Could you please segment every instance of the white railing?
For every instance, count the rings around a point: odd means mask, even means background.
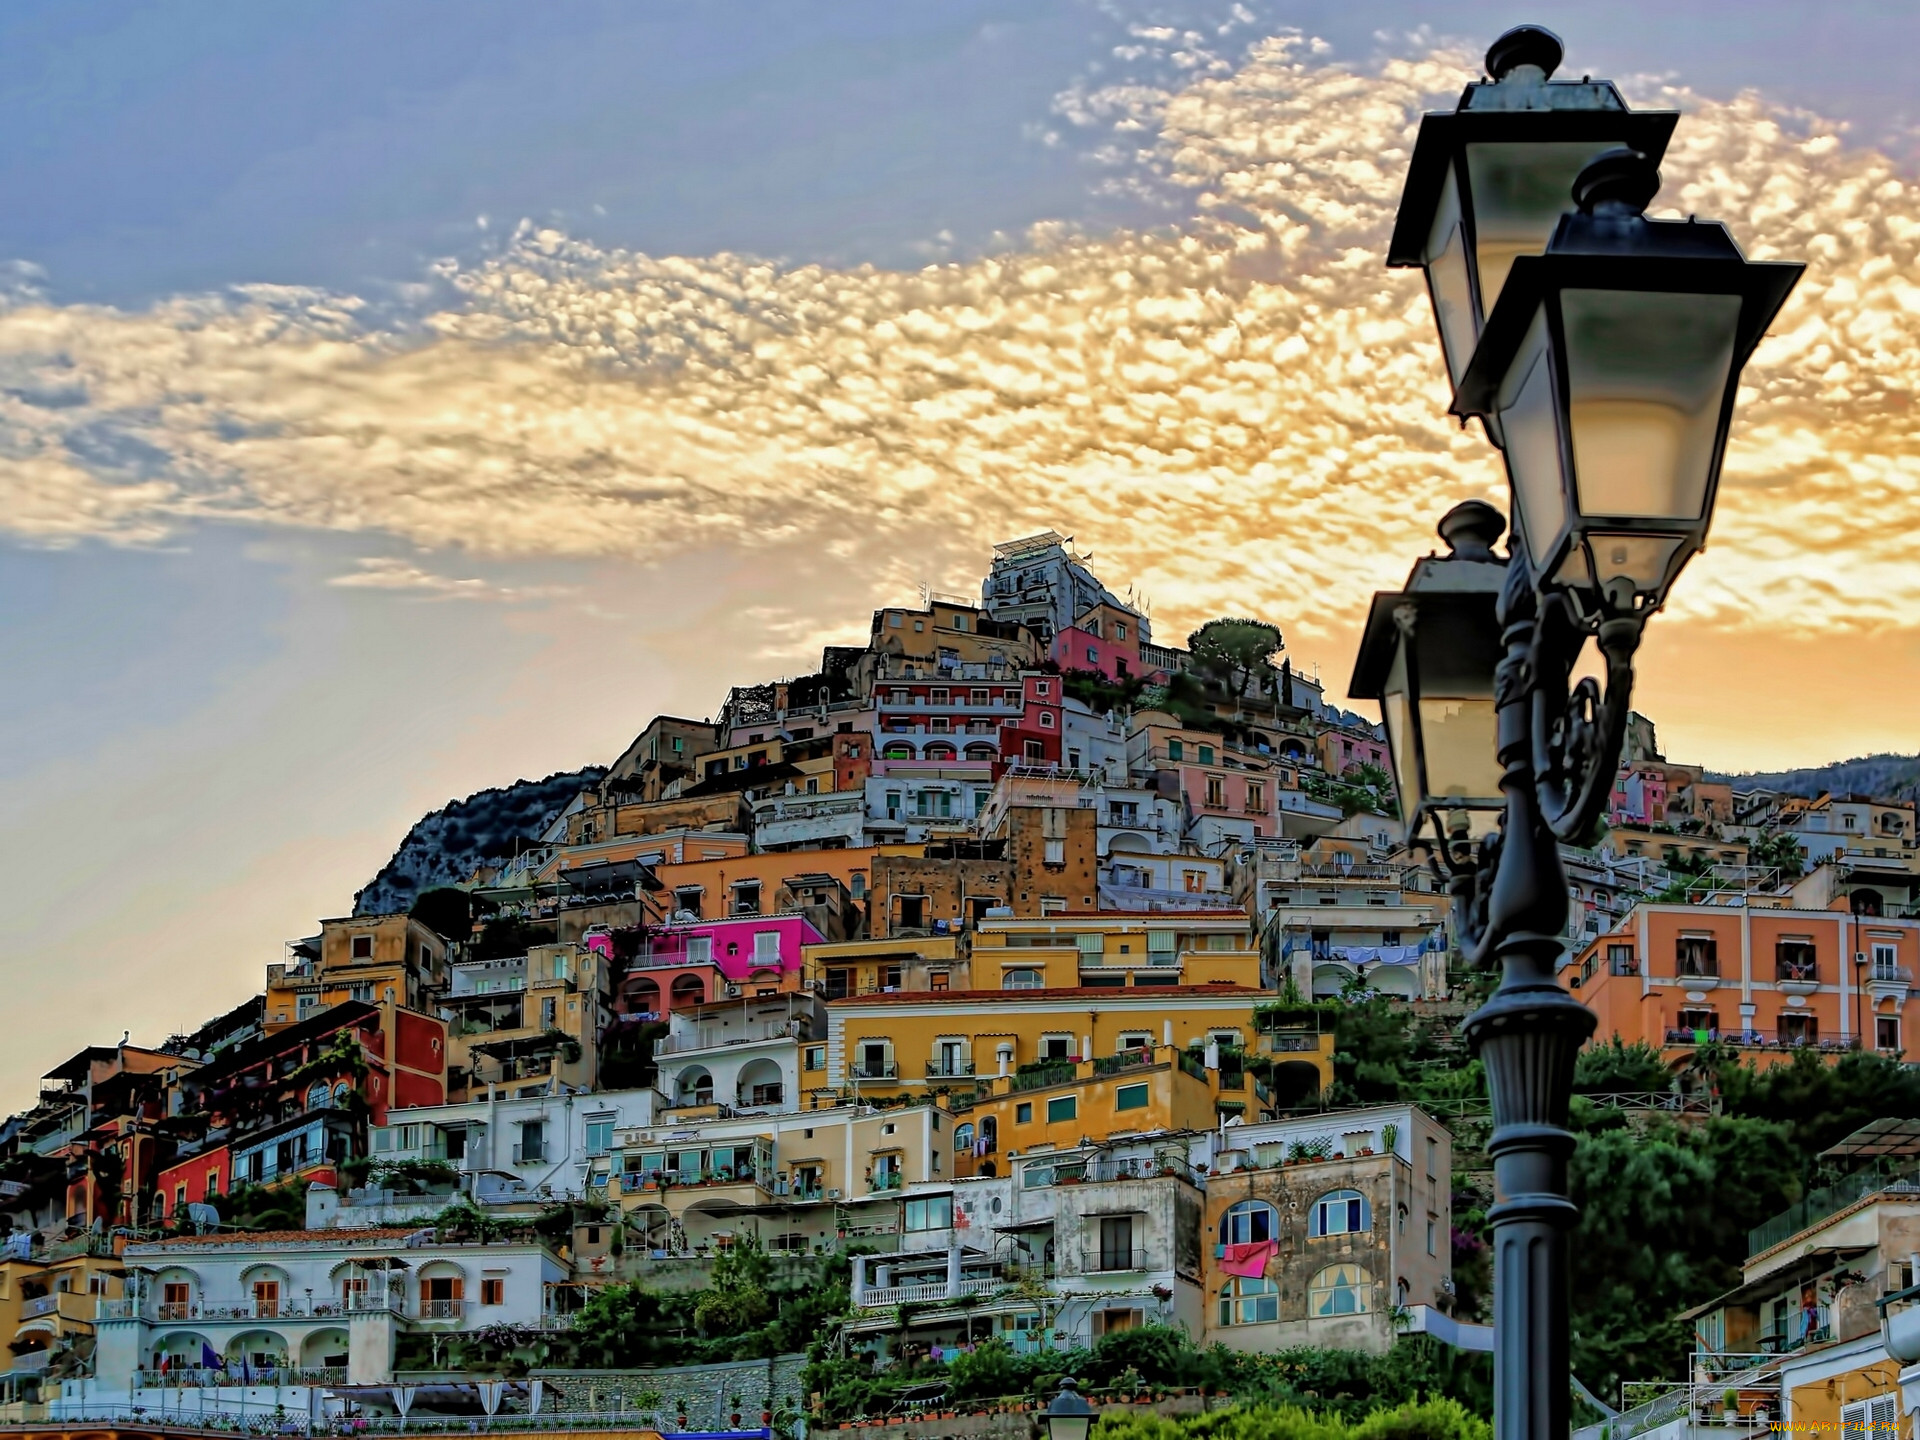
[[[805,1028],[804,1021],[798,1017],[786,1020],[753,1022],[738,1030],[699,1031],[691,1034],[669,1035],[655,1045],[654,1054],[658,1056],[684,1053],[783,1038],[804,1038],[801,1033]]]
[[[868,1288],[862,1295],[861,1306],[868,1308],[951,1299],[974,1295],[987,1295],[1002,1287],[1003,1281],[993,1278],[963,1279],[952,1292],[944,1280],[937,1283]]]

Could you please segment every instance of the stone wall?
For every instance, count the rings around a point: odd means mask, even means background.
[[[643,1392],[656,1391],[662,1396],[657,1412],[662,1430],[716,1431],[730,1429],[732,1396],[740,1396],[741,1428],[759,1428],[762,1411],[779,1410],[783,1403],[797,1412],[805,1407],[800,1381],[807,1357],[795,1354],[763,1359],[694,1366],[640,1368],[616,1371],[534,1371],[557,1393],[563,1409],[570,1413],[635,1409]],[[685,1400],[687,1417],[684,1428],[678,1422],[678,1405]]]

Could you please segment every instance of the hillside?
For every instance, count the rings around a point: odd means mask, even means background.
[[[415,822],[388,863],[356,897],[353,914],[384,914],[407,910],[423,890],[465,881],[477,865],[487,858],[511,855],[516,841],[536,838],[580,789],[600,779],[603,767],[589,767],[580,771],[554,774],[537,781],[522,780],[503,788],[490,788],[453,802]]]
[[[1884,799],[1920,799],[1920,755],[1875,754],[1817,767],[1781,771],[1732,774],[1709,773],[1712,779],[1730,781],[1737,789],[1754,787],[1780,790],[1791,794],[1813,797],[1830,791],[1836,794],[1858,793]]]

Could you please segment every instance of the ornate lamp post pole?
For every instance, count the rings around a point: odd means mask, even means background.
[[[1409,844],[1425,848],[1448,877],[1460,946],[1472,963],[1500,965],[1500,986],[1463,1028],[1487,1070],[1493,1114],[1496,1440],[1562,1440],[1570,1428],[1566,1235],[1578,1214],[1567,1193],[1568,1111],[1575,1057],[1596,1019],[1555,980],[1569,909],[1558,844],[1585,841],[1604,812],[1624,741],[1636,646],[1683,565],[1705,542],[1740,371],[1804,267],[1747,262],[1722,225],[1646,219],[1672,117],[1628,113],[1611,85],[1550,83],[1560,42],[1532,26],[1496,41],[1487,59],[1493,81],[1469,87],[1458,111],[1423,123],[1389,263],[1424,265],[1455,393],[1451,414],[1480,419],[1507,462],[1515,528],[1506,560],[1493,553],[1506,521],[1481,501],[1457,506],[1440,524],[1451,553],[1418,561],[1404,591],[1375,596],[1351,692],[1382,705]],[[1606,687],[1571,674],[1589,639],[1605,660]],[[1475,814],[1499,814],[1499,828],[1474,837]]]

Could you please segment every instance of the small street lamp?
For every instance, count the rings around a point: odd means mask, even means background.
[[[1048,1440],[1086,1440],[1094,1415],[1092,1407],[1078,1392],[1076,1381],[1070,1376],[1061,1381],[1059,1392],[1050,1403],[1045,1413]]]
[[[1516,257],[1543,251],[1567,205],[1567,193],[1576,175],[1595,156],[1615,147],[1628,146],[1659,161],[1678,119],[1677,112],[1631,112],[1611,81],[1552,81],[1564,51],[1559,38],[1538,26],[1519,26],[1500,37],[1486,54],[1487,80],[1467,85],[1456,110],[1423,116],[1388,254],[1388,266],[1425,268],[1450,380],[1457,387]]]
[[[1457,506],[1440,523],[1450,553],[1418,561],[1403,590],[1374,597],[1351,694],[1380,702],[1409,844],[1427,848],[1450,885],[1454,929],[1468,963],[1501,966],[1499,988],[1462,1028],[1486,1070],[1492,1110],[1495,1440],[1565,1440],[1570,1420],[1566,1234],[1579,1214],[1567,1193],[1568,1115],[1575,1059],[1597,1018],[1556,981],[1569,909],[1559,843],[1584,843],[1602,816],[1620,762],[1640,633],[1707,532],[1741,370],[1805,267],[1747,262],[1722,225],[1646,219],[1672,117],[1628,114],[1611,85],[1582,84],[1568,104],[1546,80],[1561,56],[1557,39],[1522,26],[1488,52],[1493,82],[1469,87],[1458,112],[1424,122],[1388,263],[1425,265],[1455,394],[1451,413],[1479,417],[1506,454],[1515,526],[1504,562],[1491,551],[1504,522],[1482,501]],[[1605,659],[1605,684],[1571,674],[1589,639]],[[1499,810],[1499,829],[1474,837],[1473,814]]]

